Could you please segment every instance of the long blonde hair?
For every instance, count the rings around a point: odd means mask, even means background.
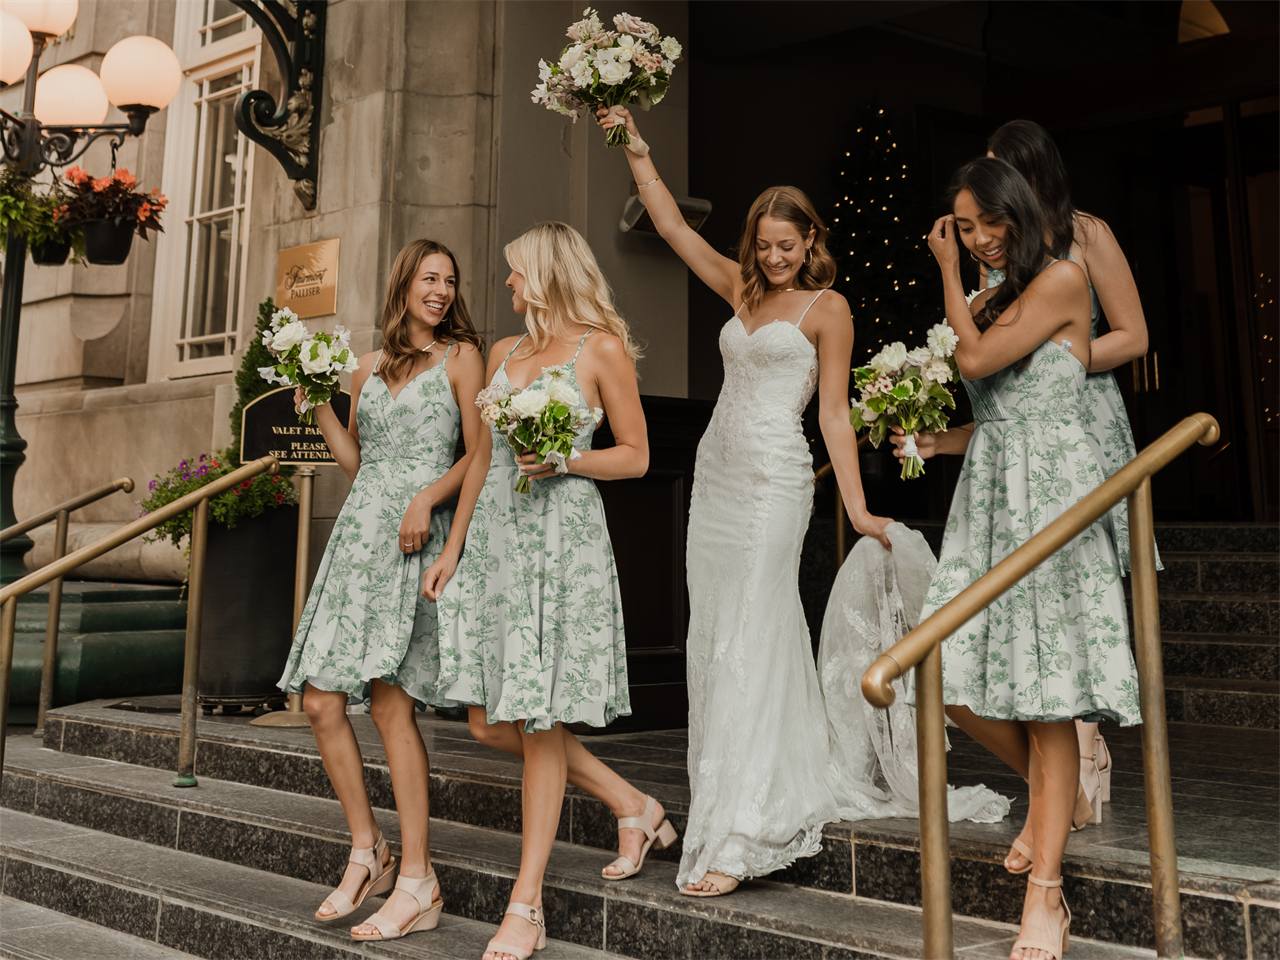
[[[748,213],[738,251],[741,274],[744,281],[743,298],[750,312],[758,307],[769,284],[759,265],[755,249],[757,228],[761,218],[767,216],[793,225],[805,240],[811,228],[816,232],[809,254],[795,277],[795,286],[801,289],[816,290],[830,287],[836,276],[836,263],[825,247],[828,230],[807,195],[796,187],[776,186],[765,190],[753,203]]]
[[[538,224],[505,246],[504,256],[511,268],[525,279],[524,298],[529,306],[524,319],[529,336],[527,356],[537,353],[553,342],[572,340],[567,328],[575,323],[601,330],[620,339],[633,363],[640,359],[642,351],[632,338],[627,324],[618,314],[612,301],[612,292],[587,242],[574,228],[562,222],[551,221]]]
[[[422,261],[433,254],[442,254],[452,261],[455,281],[455,297],[448,313],[435,328],[435,338],[441,344],[451,340],[472,344],[483,354],[483,338],[475,331],[462,291],[462,275],[456,257],[447,247],[437,241],[424,238],[410,242],[399,253],[389,273],[381,320],[383,358],[378,365],[377,375],[390,382],[396,382],[411,369],[420,351],[410,342],[407,315],[408,290]]]

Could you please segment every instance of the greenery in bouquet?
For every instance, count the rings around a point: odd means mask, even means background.
[[[598,424],[603,414],[601,408],[586,408],[579,393],[566,382],[567,370],[563,365],[544,368],[543,373],[550,375],[550,383],[544,388],[527,387],[519,392],[505,384],[492,384],[477,394],[476,401],[483,422],[494,427],[505,436],[510,447],[519,455],[532,452],[540,463],[551,463],[559,475],[567,473],[568,461],[580,457],[573,444],[591,422]],[[527,494],[531,491],[530,478],[521,475],[515,487],[516,492]]]
[[[959,338],[944,322],[928,330],[927,345],[908,351],[902,342],[890,343],[870,359],[868,366],[854,369],[854,385],[861,395],[852,405],[850,418],[855,430],[867,429],[872,446],[878,448],[894,426],[900,427],[907,437],[901,479],[911,479],[924,475],[924,464],[917,452],[913,436],[916,432],[936,432],[947,429],[949,409],[955,409],[955,400],[945,385],[959,376],[953,356]]]
[[[282,307],[271,315],[268,327],[262,330],[260,339],[274,362],[258,367],[258,374],[268,382],[288,386],[302,386],[306,398],[299,407],[300,423],[315,424],[314,408],[329,402],[331,396],[338,388],[340,374],[353,372],[358,366],[358,359],[349,344],[350,332],[338,324],[332,334],[324,332],[312,334],[292,310]]]
[[[613,17],[614,30],[606,30],[595,8],[587,7],[583,13],[583,19],[571,25],[566,34],[571,41],[555,62],[539,61],[539,83],[531,93],[532,101],[575,120],[602,105],[608,108],[635,105],[646,111],[665,96],[675,64],[680,58],[682,46],[673,36],[662,37],[657,26],[626,13]],[[611,147],[629,144],[630,139],[623,125],[619,124],[607,131],[606,144]]]
[[[83,168],[73,167],[63,175],[68,182],[66,195],[56,215],[58,222],[66,227],[77,227],[91,221],[108,220],[119,226],[130,224],[143,240],[147,239],[147,231],[163,232],[159,216],[169,201],[155,188],[145,193],[139,188],[137,179],[125,169],[117,169],[110,177],[92,178]]]
[[[28,248],[65,244],[72,245],[72,262],[82,262],[84,253],[83,235],[78,226],[66,223],[61,216],[61,208],[68,199],[56,182],[44,193],[38,193],[33,183],[21,173],[17,164],[6,164],[0,170],[0,237],[11,230],[25,235]]]

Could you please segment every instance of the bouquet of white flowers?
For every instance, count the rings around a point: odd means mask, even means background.
[[[283,307],[272,315],[269,328],[263,331],[262,342],[278,363],[258,368],[259,373],[266,381],[287,386],[301,386],[307,396],[298,409],[301,423],[315,424],[314,407],[328,403],[337,386],[340,374],[353,372],[359,364],[349,344],[350,332],[338,324],[332,334],[321,332],[313,335],[292,310]]]
[[[507,384],[492,384],[478,393],[475,402],[480,409],[482,422],[496,427],[517,455],[534,452],[540,463],[551,463],[559,475],[567,474],[569,460],[580,458],[580,454],[573,446],[574,441],[591,422],[598,425],[603,416],[603,409],[586,407],[578,391],[565,382],[566,366],[544,367],[543,374],[550,374],[550,382],[546,387],[534,388],[532,383],[522,391],[516,391]],[[526,495],[530,492],[530,480],[522,474],[515,487],[516,491]]]
[[[901,479],[916,478],[924,473],[924,462],[919,456],[912,434],[919,431],[934,432],[946,429],[948,418],[947,409],[955,409],[955,402],[950,391],[943,385],[953,380],[958,372],[952,356],[959,337],[943,322],[931,328],[927,335],[927,345],[908,352],[903,343],[895,342],[886,346],[870,360],[869,365],[854,370],[854,385],[862,394],[853,404],[850,418],[855,430],[867,429],[872,445],[878,448],[893,426],[900,426],[906,435]]]
[[[656,26],[624,12],[613,18],[614,30],[605,30],[596,10],[589,7],[584,10],[583,19],[568,27],[567,35],[571,41],[555,63],[539,60],[539,84],[532,90],[532,100],[574,120],[602,105],[613,111],[633,103],[646,111],[666,94],[675,63],[680,58],[682,46],[674,37],[662,37]],[[605,142],[613,148],[631,142],[623,124],[619,124],[608,131]]]

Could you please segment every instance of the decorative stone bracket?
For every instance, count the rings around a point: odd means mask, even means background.
[[[327,0],[230,0],[234,5],[244,11],[262,31],[275,54],[280,74],[287,86],[284,107],[278,107],[273,97],[264,90],[251,90],[241,94],[235,109],[236,126],[248,139],[262,146],[278,160],[294,184],[295,193],[306,209],[314,209],[316,201],[319,129],[316,120],[322,93]]]

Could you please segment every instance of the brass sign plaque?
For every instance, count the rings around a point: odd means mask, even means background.
[[[339,243],[339,239],[335,238],[301,246],[280,250],[278,256],[276,303],[277,308],[288,307],[302,319],[330,315],[336,313]]]
[[[319,465],[336,463],[318,427],[301,424],[294,406],[294,387],[281,387],[257,398],[244,407],[242,417],[241,448],[241,463],[271,455],[284,465]],[[350,393],[340,391],[331,398],[331,405],[340,422],[349,423],[351,403]]]

